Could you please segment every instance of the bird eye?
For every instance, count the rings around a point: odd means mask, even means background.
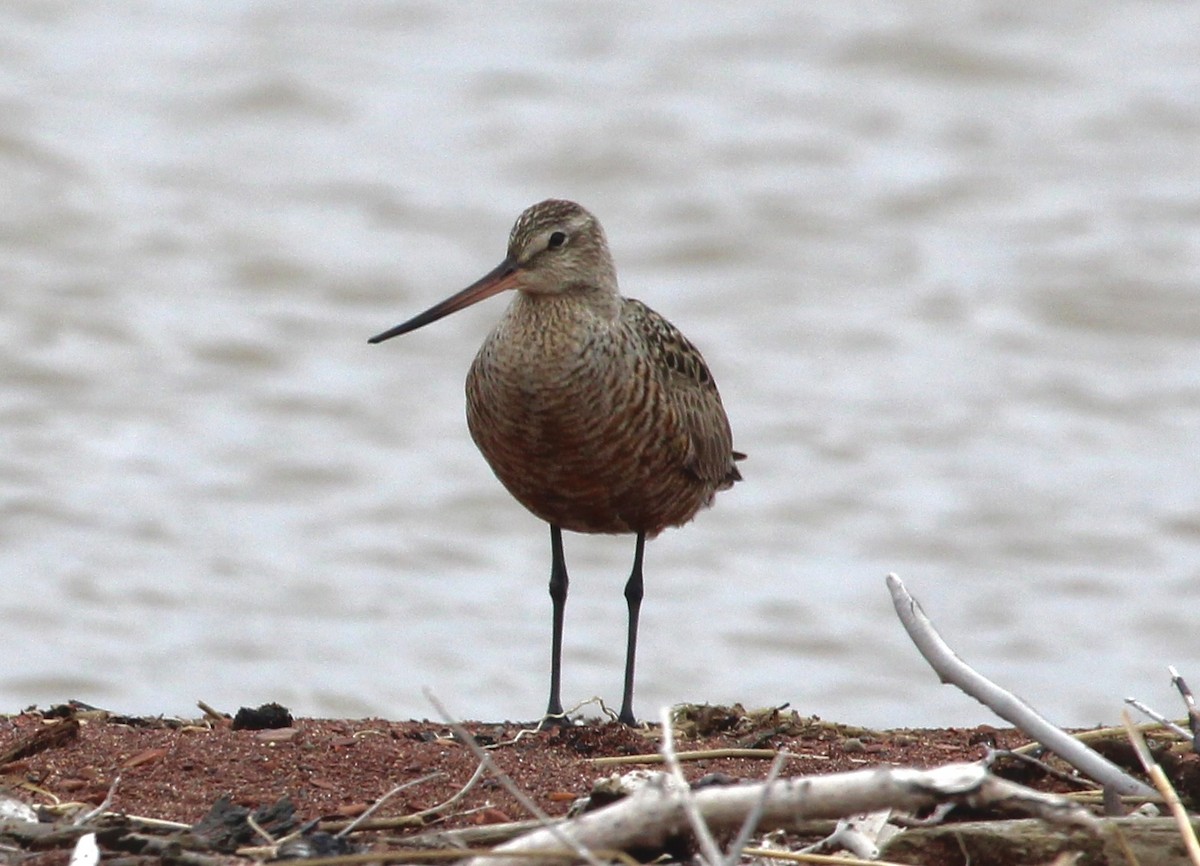
[[[564,245],[567,239],[567,235],[561,231],[555,231],[549,236],[547,244],[547,249],[556,249]]]

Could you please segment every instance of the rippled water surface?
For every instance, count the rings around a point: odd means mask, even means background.
[[[73,698],[132,712],[193,714],[195,698],[226,708],[278,699],[302,714],[427,716],[426,684],[462,716],[532,718],[544,707],[549,634],[547,529],[504,493],[464,428],[462,382],[474,352],[505,303],[498,298],[403,339],[368,347],[365,339],[465,285],[500,260],[511,221],[527,204],[551,196],[579,199],[604,221],[626,293],[651,303],[701,346],[720,384],[747,479],[691,524],[649,545],[638,700],[644,715],[678,700],[792,704],[805,712],[871,725],[990,722],[988,712],[935,680],[896,623],[882,576],[898,571],[962,656],[1065,724],[1114,720],[1129,693],[1174,710],[1164,665],[1200,676],[1200,5],[1152,1],[1095,3],[697,4],[589,3],[519,4],[212,2],[88,4],[27,0],[0,9],[4,70],[0,123],[0,709]],[[630,538],[567,536],[570,573],[564,700],[619,696]]]

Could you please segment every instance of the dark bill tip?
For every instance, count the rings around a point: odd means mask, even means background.
[[[405,322],[369,338],[368,343],[375,344],[420,328],[456,311],[478,302],[499,292],[516,286],[519,276],[517,265],[511,260],[507,258],[495,268],[483,277],[461,291]]]

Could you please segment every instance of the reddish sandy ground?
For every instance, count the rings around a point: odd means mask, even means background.
[[[372,816],[372,820],[410,815],[451,798],[475,772],[479,761],[446,725],[432,721],[336,720],[300,719],[280,730],[233,730],[230,720],[132,719],[85,711],[52,723],[42,712],[0,717],[0,792],[37,806],[60,801],[99,805],[120,775],[110,811],[193,824],[200,820],[223,794],[251,810],[290,797],[298,820],[324,819],[329,827],[359,814],[394,787],[432,773],[439,774],[396,795]],[[1008,749],[1027,742],[1019,732],[991,728],[870,731],[773,710],[751,713],[735,708],[697,708],[679,729],[677,750],[729,749],[787,750],[790,756],[783,775],[821,774],[881,765],[927,767],[982,758],[989,744]],[[578,726],[534,732],[514,723],[466,723],[467,730],[490,750],[495,764],[549,815],[563,815],[576,798],[587,795],[598,778],[657,765],[596,761],[657,752],[658,728],[629,729],[613,723],[595,721]],[[390,831],[389,838],[424,829],[468,827],[529,818],[513,797],[490,776],[479,783],[453,808],[424,828]],[[726,757],[684,762],[684,772],[692,782],[716,773],[735,779],[763,779],[769,768],[768,758]],[[999,760],[996,772],[1041,790],[1066,791],[1083,787],[1008,758]],[[1165,751],[1169,769],[1193,804],[1197,801],[1200,755],[1179,753]],[[1129,752],[1115,737],[1107,753],[1124,766],[1130,765]],[[66,852],[58,852],[37,862],[65,862]]]

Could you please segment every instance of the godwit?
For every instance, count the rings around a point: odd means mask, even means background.
[[[547,721],[563,720],[560,692],[562,632],[568,581],[561,530],[589,533],[636,533],[634,564],[624,590],[628,608],[627,649],[620,723],[636,724],[632,707],[638,619],[643,593],[644,542],[667,527],[685,524],[741,477],[734,461],[745,456],[733,451],[730,426],[713,379],[700,353],[672,324],[639,301],[621,297],[605,234],[594,216],[574,202],[548,199],[523,211],[511,230],[505,259],[481,279],[415,317],[368,340],[377,343],[414,330],[509,288],[518,292],[472,362],[466,383],[468,425],[472,438],[503,485],[524,506],[551,526],[552,659]]]

